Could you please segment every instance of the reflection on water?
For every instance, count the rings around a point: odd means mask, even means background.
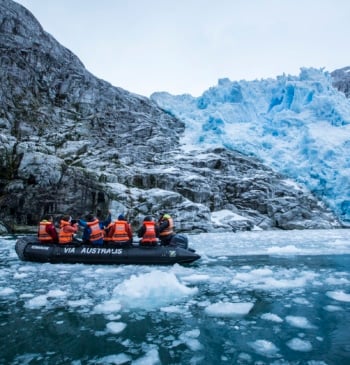
[[[20,262],[14,252],[14,241],[8,238],[0,240],[0,363],[9,364],[237,364],[331,364],[344,365],[350,363],[350,255],[297,255],[273,256],[269,255],[231,256],[228,248],[225,255],[208,257],[193,265],[168,267],[76,265],[55,265]]]

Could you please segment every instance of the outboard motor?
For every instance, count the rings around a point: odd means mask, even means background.
[[[188,249],[188,240],[187,236],[180,234],[175,234],[172,238],[170,242],[170,246],[174,246],[186,249]]]

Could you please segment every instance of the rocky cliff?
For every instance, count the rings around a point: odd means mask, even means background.
[[[337,89],[345,94],[348,99],[350,96],[350,66],[348,66],[343,68],[335,70],[331,73],[333,80],[333,86],[337,88]]]
[[[184,123],[162,110],[149,99],[113,86],[89,73],[77,57],[46,33],[28,10],[10,0],[0,0],[0,220],[8,229],[15,230],[20,225],[35,225],[43,214],[52,213],[56,218],[67,212],[77,217],[91,211],[103,216],[110,209],[114,215],[126,211],[135,228],[145,214],[157,214],[164,210],[174,215],[178,230],[190,232],[221,230],[253,229],[258,226],[263,229],[324,228],[339,227],[338,219],[326,207],[307,191],[252,158],[222,149],[183,151],[179,143],[185,127]]]

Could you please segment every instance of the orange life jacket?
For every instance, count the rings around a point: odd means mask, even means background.
[[[92,230],[91,231],[90,238],[89,237],[90,242],[93,242],[98,240],[103,239],[104,235],[104,231],[100,228],[99,221],[100,220],[96,219],[95,220],[91,222],[87,222],[88,227]]]
[[[104,238],[105,241],[113,241],[120,242],[129,241],[130,238],[129,238],[127,230],[128,224],[126,221],[122,221],[116,220],[115,222],[111,223],[110,228],[111,232],[112,233],[107,235],[109,236]]]
[[[64,229],[65,226],[70,225],[70,223],[66,221],[62,220],[60,222],[59,239],[59,243],[62,244],[67,244],[72,242],[73,238],[73,233],[71,232],[65,232]]]
[[[165,236],[167,236],[174,233],[174,223],[172,218],[167,218],[167,219],[169,223],[168,227],[161,232],[159,234],[160,237]]]
[[[47,221],[43,221],[39,223],[38,236],[39,241],[43,243],[51,242],[53,241],[53,237],[50,236],[46,231],[46,226],[52,224],[51,222]]]
[[[149,221],[148,221],[143,222],[143,223],[146,229],[141,241],[142,244],[155,244],[159,241],[158,240],[156,236],[155,222]]]

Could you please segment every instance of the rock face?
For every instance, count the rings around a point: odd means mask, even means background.
[[[348,99],[350,96],[350,66],[348,66],[343,68],[335,70],[331,74],[331,75],[334,81],[333,82],[333,86],[337,88],[337,89],[345,94]]]
[[[143,216],[166,211],[174,215],[178,230],[196,232],[202,231],[252,229],[257,226],[264,229],[323,228],[340,227],[337,218],[312,195],[253,159],[224,149],[181,151],[179,140],[184,131],[184,123],[162,110],[149,99],[113,86],[89,73],[77,57],[46,33],[28,10],[9,0],[0,0],[0,221],[13,231],[17,225],[35,225],[43,214],[50,213],[57,217],[67,212],[73,216],[80,217],[91,211],[103,216],[110,209],[114,215],[127,211],[134,227],[138,226]]]

